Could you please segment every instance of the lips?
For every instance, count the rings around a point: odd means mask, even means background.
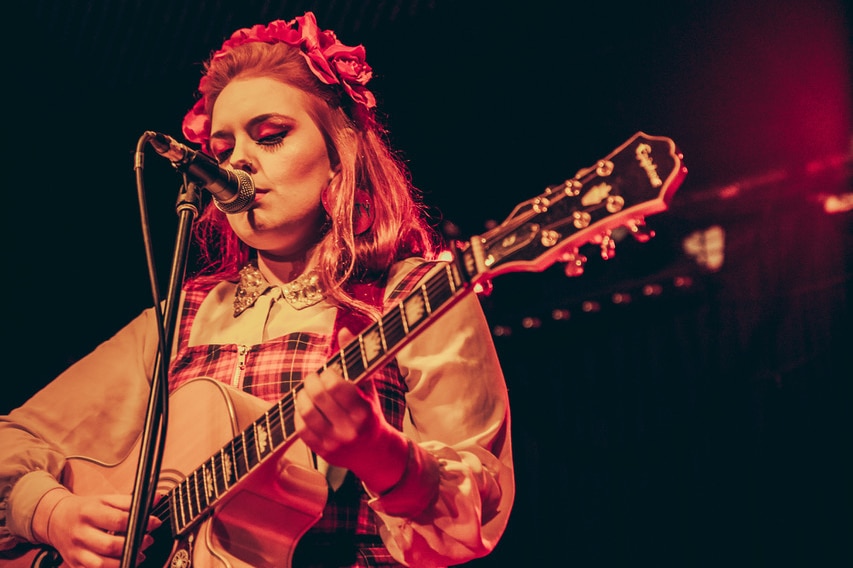
[[[255,188],[254,201],[256,202],[263,198],[263,196],[267,194],[270,190],[258,188]]]

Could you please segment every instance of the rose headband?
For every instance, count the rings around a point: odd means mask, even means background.
[[[211,61],[220,58],[231,49],[247,43],[258,42],[273,44],[281,42],[299,48],[310,69],[324,84],[341,85],[345,93],[350,96],[357,106],[367,110],[376,106],[375,96],[364,86],[372,77],[372,69],[365,61],[365,48],[361,45],[353,47],[342,44],[332,30],[320,30],[312,11],[290,21],[276,20],[265,26],[260,24],[235,31],[212,56]],[[203,95],[184,117],[182,131],[187,140],[202,145],[204,151],[209,151],[210,116],[205,112],[205,99]],[[203,76],[199,85],[199,91],[203,92],[203,87],[208,77]]]

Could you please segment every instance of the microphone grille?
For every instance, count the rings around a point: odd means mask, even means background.
[[[221,211],[227,214],[232,214],[242,212],[248,209],[254,200],[255,192],[255,188],[254,183],[251,177],[247,172],[240,170],[231,170],[238,182],[238,191],[234,198],[225,203],[218,200],[214,199],[214,205]]]

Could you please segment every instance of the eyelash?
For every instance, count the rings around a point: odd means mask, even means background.
[[[259,138],[255,143],[266,150],[271,152],[277,150],[283,143],[288,133],[288,129],[281,132]],[[216,160],[220,163],[227,161],[231,154],[233,147],[216,154]]]

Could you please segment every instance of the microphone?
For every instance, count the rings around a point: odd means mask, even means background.
[[[240,170],[231,170],[223,168],[213,159],[180,143],[167,135],[149,131],[151,145],[157,153],[170,160],[175,168],[189,176],[212,194],[214,205],[226,214],[232,214],[246,211],[254,200],[255,189],[253,180],[247,172]]]

